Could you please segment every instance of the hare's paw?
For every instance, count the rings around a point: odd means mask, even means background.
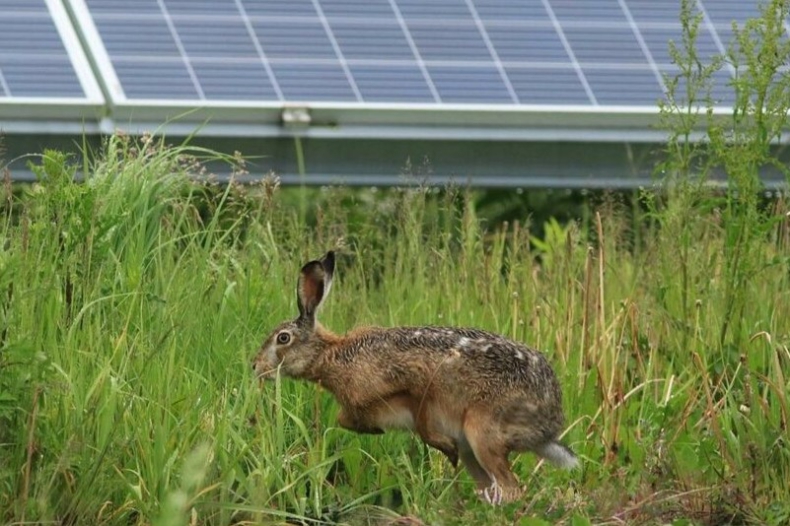
[[[444,440],[433,440],[430,442],[426,441],[425,443],[434,448],[442,452],[450,462],[454,468],[458,468],[458,449],[453,441],[446,437],[442,437]]]
[[[499,506],[502,502],[503,496],[503,492],[501,486],[495,481],[488,487],[478,491],[479,498],[485,502],[494,506]]]
[[[483,501],[494,506],[497,506],[519,500],[524,492],[518,487],[501,486],[495,479],[490,486],[479,490],[477,490],[478,497]]]
[[[443,451],[447,457],[453,468],[457,468],[458,467],[459,457],[457,449],[454,449],[450,451]]]

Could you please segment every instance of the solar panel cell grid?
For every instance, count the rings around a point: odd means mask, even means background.
[[[364,100],[368,102],[389,102],[395,100],[413,103],[430,103],[435,101],[433,96],[421,70],[415,66],[401,66],[397,65],[377,66],[369,65],[365,66],[350,65],[351,71]]]
[[[392,20],[374,23],[368,23],[357,21],[337,21],[332,24],[333,33],[346,59],[363,59],[379,61],[387,60],[414,61],[415,57],[400,26],[394,18]]]
[[[242,3],[249,16],[304,17],[317,17],[315,6],[311,0],[243,0]]]
[[[712,22],[718,25],[730,26],[733,21],[743,21],[749,18],[756,17],[760,14],[758,2],[753,2],[741,0],[708,0],[704,5],[707,14],[710,18]]]
[[[168,25],[163,18],[157,18],[141,16],[132,18],[127,16],[119,17],[102,17],[97,20],[103,43],[112,57],[129,57],[138,58],[147,62],[158,57],[167,58],[181,58],[181,53]]]
[[[646,58],[638,43],[632,30],[627,27],[587,27],[576,26],[565,28],[565,34],[575,52],[577,59],[580,63],[603,64],[646,64]]]
[[[397,4],[403,16],[408,20],[418,19],[432,21],[468,21],[471,15],[468,6],[464,0],[397,0]]]
[[[320,4],[326,17],[331,19],[336,18],[362,18],[363,20],[378,19],[395,19],[394,11],[388,0],[321,0]]]
[[[506,67],[506,71],[521,104],[555,104],[586,105],[590,103],[589,99],[575,69],[569,65],[565,67],[545,68]]]
[[[195,15],[214,18],[218,16],[238,16],[238,8],[233,0],[224,0],[220,1],[214,0],[164,0],[163,3],[166,10],[172,15]]]
[[[0,84],[0,96],[5,98],[34,97],[50,97],[81,98],[86,97],[82,86],[56,26],[44,2],[32,0],[24,2],[16,0],[1,0],[0,5]]]
[[[317,19],[300,19],[287,22],[265,19],[253,19],[252,24],[256,35],[264,51],[269,58],[288,58],[305,60],[326,59],[337,59],[337,55],[321,22]]]
[[[228,19],[224,18],[213,20],[208,18],[192,19],[174,19],[174,25],[185,50],[190,57],[221,57],[229,59],[235,58],[246,59],[259,57],[257,50],[241,18],[237,17]]]
[[[630,69],[614,68],[595,68],[587,67],[583,69],[586,78],[593,90],[599,104],[620,105],[655,105],[661,97],[663,92],[653,69],[635,68]]]
[[[498,70],[494,67],[466,67],[434,66],[428,68],[442,101],[454,103],[489,103],[498,104],[514,102],[506,87]]]
[[[128,98],[185,98],[262,101],[277,100],[321,101],[534,104],[653,104],[663,87],[659,74],[672,66],[666,40],[680,37],[677,0],[152,0],[134,0],[124,3],[107,0],[86,0]],[[723,23],[755,13],[755,2],[732,0],[709,0],[703,4],[717,31],[713,34],[706,20],[701,29],[697,46],[704,59],[722,51],[729,37]],[[133,76],[142,75],[150,84],[162,84],[161,94]],[[234,80],[223,84],[222,75]]]
[[[199,99],[199,93],[194,83],[180,56],[168,59],[163,58],[147,61],[128,61],[121,58],[115,61],[115,71],[128,97],[134,99],[172,99],[176,100],[193,99]]]
[[[134,13],[139,14],[149,14],[160,15],[161,9],[158,0],[126,0],[122,2],[115,0],[85,0],[93,15],[102,14]]]
[[[192,62],[192,67],[207,99],[228,100],[244,99],[249,100],[277,100],[277,95],[266,71],[259,61],[252,61],[242,64],[213,61],[205,62],[196,60]],[[244,72],[243,76],[238,74],[240,67]]]
[[[272,67],[286,100],[297,101],[356,101],[357,98],[344,71],[338,63],[332,64],[315,64],[283,63],[273,62]],[[320,82],[315,81],[320,78]]]
[[[8,55],[12,50],[18,53],[32,55],[57,53],[65,55],[65,50],[62,42],[51,19],[44,13],[39,14],[32,13],[28,14],[17,14],[13,16],[0,16],[0,50],[9,50]]]
[[[481,19],[486,22],[530,22],[535,21],[539,22],[550,23],[546,9],[541,0],[475,0],[474,4]]]
[[[679,1],[634,0],[627,0],[626,5],[636,22],[641,22],[667,24],[666,23],[679,25]]]
[[[547,0],[560,22],[588,22],[595,21],[619,23],[627,23],[625,16],[621,7],[617,0]]]
[[[70,61],[64,56],[56,56],[50,57],[40,56],[33,59],[29,56],[14,57],[4,56],[0,58],[0,72],[4,78],[3,91],[6,96],[21,97],[54,97],[83,98],[84,94]]]
[[[498,52],[499,57],[503,62],[514,63],[566,63],[570,64],[568,55],[555,29],[550,25],[539,27],[487,24],[486,28],[488,35]]]
[[[46,10],[43,0],[0,0],[0,8],[5,13],[40,13]]]
[[[492,56],[475,24],[471,22],[464,24],[459,23],[449,24],[410,24],[409,29],[423,59],[427,61],[477,61],[488,62],[492,61]]]
[[[669,42],[671,41],[679,50],[683,50],[682,31],[679,26],[658,28],[652,27],[640,27],[641,33],[648,47],[655,62],[663,67],[672,65],[673,61],[670,52]],[[704,61],[708,61],[715,55],[719,54],[719,50],[711,34],[705,27],[700,29],[696,43],[696,51],[700,59]]]

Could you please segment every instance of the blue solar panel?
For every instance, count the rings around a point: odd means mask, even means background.
[[[487,67],[475,66],[464,67],[441,66],[428,67],[431,76],[442,101],[453,103],[513,103],[499,72],[494,66]]]
[[[201,0],[163,0],[168,12],[174,15],[197,15],[204,16],[208,15],[213,16],[234,16],[238,15],[237,7],[233,1]],[[156,0],[151,3],[156,4]],[[156,9],[159,10],[158,4]]]
[[[626,4],[632,16],[637,23],[643,22],[648,23],[674,24],[680,26],[679,13],[680,1],[674,2],[647,0],[627,0]]]
[[[194,82],[180,57],[167,58],[163,57],[146,62],[137,60],[129,61],[121,57],[114,61],[115,71],[128,97],[134,99],[155,99],[194,100],[200,98]]]
[[[668,42],[672,41],[678,49],[682,50],[683,46],[682,39],[682,31],[680,25],[675,25],[668,27],[644,27],[639,29],[643,38],[655,62],[662,67],[667,67],[673,64],[670,53]],[[719,54],[719,50],[711,34],[706,27],[701,27],[696,42],[696,51],[700,59],[706,62],[710,60],[714,55]]]
[[[176,99],[260,101],[417,102],[437,103],[653,105],[664,89],[661,74],[674,71],[667,49],[668,39],[681,39],[677,0],[161,0],[72,0],[87,4],[127,99]],[[702,5],[707,17],[700,29],[698,44],[703,59],[723,51],[730,37],[727,24],[757,12],[755,1],[709,0]],[[731,71],[721,73],[716,93],[723,101]]]
[[[415,57],[402,30],[395,19],[391,21],[374,24],[362,21],[340,21],[332,23],[333,32],[343,54],[346,59],[395,60],[415,61]]]
[[[333,49],[329,37],[320,21],[316,18],[284,22],[272,19],[252,20],[256,35],[269,58],[286,58],[312,60],[319,59],[327,59],[338,60],[337,55]]]
[[[136,16],[113,15],[99,17],[97,21],[102,40],[109,54],[113,57],[127,57],[149,62],[156,59],[177,57],[181,61],[181,53],[166,20],[160,17],[140,15]]]
[[[401,102],[422,103],[436,102],[423,73],[417,66],[403,65],[405,66],[394,65],[382,66],[368,65],[352,66],[350,69],[364,100],[371,102],[389,102],[396,100]]]
[[[0,73],[0,98],[44,97],[85,98],[86,96],[74,67],[44,0],[0,0]]]
[[[116,0],[89,0],[88,3],[93,14],[104,14],[113,13],[118,14],[127,13],[125,14],[133,13],[140,14],[159,15],[161,12],[159,4],[157,0],[125,0],[123,3]]]
[[[465,24],[452,24],[448,23],[434,24],[410,24],[409,29],[423,59],[427,61],[491,61],[492,57],[480,33],[472,22]]]
[[[626,20],[625,15],[617,0],[590,0],[586,1],[572,0],[549,0],[548,2],[558,19],[562,22],[576,22],[587,23],[596,21],[601,22],[626,24]],[[679,2],[676,2],[677,7],[679,8]]]
[[[179,38],[188,56],[192,57],[235,58],[247,59],[251,58],[258,59],[258,53],[241,19],[237,18],[220,18],[212,20],[205,18],[194,19],[190,18],[186,19],[175,18],[173,22]]]
[[[459,20],[463,21],[471,19],[471,14],[464,0],[398,0],[397,4],[402,14],[407,20],[418,19],[430,21],[434,22],[439,21],[444,22],[454,20]]]
[[[308,101],[353,101],[357,99],[347,76],[339,64],[316,64],[282,63],[274,62],[272,66],[284,96],[287,100]]]
[[[549,17],[548,13],[541,0],[477,0],[474,4],[480,18],[485,22],[496,21],[509,23],[510,22],[530,22],[534,21],[541,22],[550,23]]]
[[[655,105],[662,96],[662,90],[655,72],[650,68],[604,68],[584,67],[583,72],[599,104],[610,105],[627,105],[648,106]]]
[[[289,17],[300,17],[315,18],[317,14],[314,6],[311,0],[244,0],[242,3],[249,16]]]
[[[634,33],[630,27],[587,27],[576,26],[565,28],[565,34],[575,53],[576,58],[580,63],[599,64],[647,64],[647,59],[639,45]]]
[[[522,25],[514,25],[488,24],[486,28],[488,36],[495,47],[501,60],[505,62],[519,63],[524,62],[553,63],[569,63],[568,55],[555,29],[551,26],[540,26],[534,27]]]
[[[227,100],[270,100],[277,99],[277,95],[266,71],[259,61],[250,61],[243,64],[213,60],[211,61],[192,61],[192,67],[198,82],[202,89],[206,99]],[[240,67],[244,68],[245,74],[241,76],[236,75]]]
[[[50,97],[85,98],[84,93],[74,72],[71,63],[61,57],[36,57],[35,61],[31,61],[29,55],[19,57],[0,57],[0,85],[3,97]]]
[[[575,69],[569,66],[563,68],[507,67],[506,71],[520,102],[524,104],[542,104],[583,105],[589,104],[590,100],[583,86]]]
[[[759,12],[758,3],[740,0],[710,0],[704,4],[707,15],[711,18],[713,23],[725,26],[730,26],[733,21],[737,21],[741,22],[749,18],[759,16]]]
[[[394,13],[388,0],[322,0],[320,4],[327,18],[360,18],[364,20],[379,19],[389,19],[394,17]]]

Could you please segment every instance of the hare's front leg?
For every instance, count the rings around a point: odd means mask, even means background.
[[[459,458],[457,446],[453,440],[448,437],[439,434],[435,434],[425,431],[421,432],[419,427],[417,428],[417,432],[421,439],[428,445],[442,452],[446,456],[453,467],[457,467]]]
[[[360,414],[342,407],[338,417],[338,423],[342,428],[362,434],[383,434],[384,430],[369,422]]]
[[[435,421],[436,415],[432,415],[431,411],[427,410],[423,410],[418,413],[415,423],[415,430],[422,440],[427,444],[445,454],[453,467],[457,467],[459,457],[457,444],[455,440],[440,431]]]

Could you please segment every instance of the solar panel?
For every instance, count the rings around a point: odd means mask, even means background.
[[[664,76],[675,71],[667,49],[668,39],[681,40],[678,0],[138,0],[119,2],[112,0],[70,0],[76,11],[91,19],[81,23],[116,101],[199,101],[206,104],[227,101],[249,105],[293,102],[385,103],[526,105],[653,106],[666,90]],[[710,0],[698,2],[705,14],[698,41],[702,57],[724,52],[730,38],[729,23],[757,13],[757,3],[740,0]],[[727,84],[732,72],[718,74],[714,95],[727,104]]]
[[[80,47],[59,2],[40,0],[0,0],[0,89],[0,100],[8,103],[22,99],[94,99],[98,97],[98,88],[82,55]]]
[[[757,2],[753,2],[738,0],[714,0],[705,3],[705,14],[710,18],[713,23],[729,26],[733,19],[742,21],[754,17],[758,17],[760,14]]]

